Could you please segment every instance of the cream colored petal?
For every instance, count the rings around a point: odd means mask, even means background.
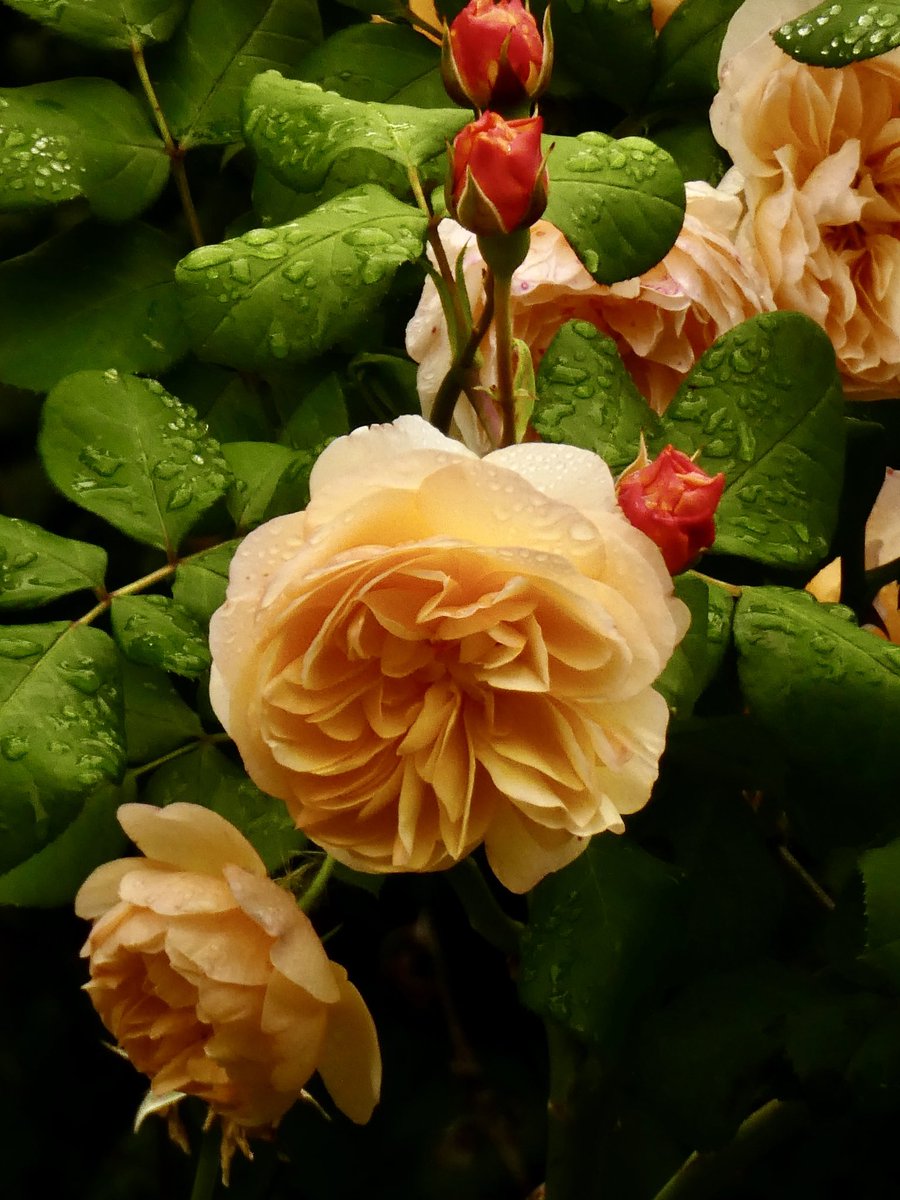
[[[117,815],[120,823],[128,836],[149,858],[192,871],[216,876],[227,863],[237,865],[258,876],[267,875],[264,864],[252,846],[233,825],[220,815],[198,805],[178,802],[161,809],[146,804],[130,803],[120,806]]]
[[[485,458],[486,462],[514,471],[547,497],[568,505],[590,516],[594,512],[610,512],[616,509],[615,487],[611,472],[605,462],[594,453],[564,444],[538,443],[523,443],[492,452]]]
[[[522,894],[530,890],[547,875],[567,865],[587,849],[589,838],[577,837],[565,831],[547,830],[529,821],[511,804],[499,806],[485,837],[485,849],[490,866],[500,882],[511,892]]]
[[[805,590],[815,597],[818,601],[825,603],[837,603],[840,598],[842,575],[840,558],[836,558],[819,571],[807,584]]]
[[[270,943],[250,921],[239,914],[233,913],[226,915],[211,915],[180,921],[170,921],[166,932],[165,949],[175,969],[202,988],[205,980],[227,984],[237,984],[252,988],[264,985],[271,974]]]
[[[366,1124],[380,1096],[381,1080],[381,1058],[374,1021],[357,989],[345,978],[337,977],[341,1001],[331,1009],[318,1063],[318,1071],[336,1106],[357,1124]]]
[[[870,569],[887,563],[900,556],[900,472],[888,467],[884,481],[866,524],[866,568]]]
[[[182,870],[163,871],[144,867],[139,859],[137,865],[123,877],[120,887],[121,900],[152,910],[161,915],[174,916],[192,914],[224,913],[236,907],[235,898],[225,882],[208,874],[199,874]]]
[[[722,45],[719,61],[721,78],[722,66],[737,54],[784,23],[802,15],[810,9],[809,0],[744,0],[729,23]]]
[[[133,870],[140,860],[133,858],[125,858],[108,862],[95,869],[82,885],[75,898],[75,911],[78,916],[92,921],[101,916],[120,900],[119,889],[123,877]]]

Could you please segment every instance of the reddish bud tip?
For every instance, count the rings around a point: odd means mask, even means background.
[[[464,227],[482,236],[505,234],[531,226],[543,212],[547,201],[548,178],[541,150],[542,118],[534,117],[507,122],[495,112],[487,111],[476,121],[464,127],[454,141],[451,151],[450,175],[445,192],[449,213]]]
[[[442,74],[447,91],[458,103],[484,109],[505,110],[535,99],[546,86],[549,78],[549,59],[534,17],[516,0],[471,0],[445,31],[442,52]]]

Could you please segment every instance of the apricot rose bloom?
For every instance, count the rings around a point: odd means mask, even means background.
[[[731,237],[743,211],[739,197],[703,183],[687,184],[687,210],[683,230],[664,260],[640,277],[607,286],[596,283],[558,229],[542,219],[532,227],[529,253],[513,276],[511,302],[514,336],[528,344],[536,368],[560,326],[573,319],[588,321],[613,338],[631,375],[655,410],[662,412],[695,362],[715,339],[748,317],[773,308],[769,293],[758,285],[735,250]],[[407,331],[407,352],[419,365],[417,385],[424,412],[428,414],[451,359],[449,338],[437,291],[429,279]],[[464,251],[463,267],[467,290],[476,320],[485,305],[482,284],[483,263],[474,236],[447,219],[440,224],[440,235],[451,263]],[[488,441],[466,403],[458,404],[455,417],[466,444],[477,450],[489,449]],[[483,342],[482,383],[489,387],[496,379],[493,330]]]
[[[316,1070],[337,1105],[354,1122],[367,1122],[379,1095],[381,1064],[374,1026],[367,1008],[343,968],[329,960],[311,924],[289,893],[270,880],[260,857],[239,831],[218,814],[194,804],[174,803],[163,809],[135,803],[118,808],[120,824],[145,855],[103,864],[85,881],[76,898],[76,913],[95,922],[82,953],[89,957],[91,977],[86,989],[103,1022],[135,1067],[151,1079],[151,1094],[186,1093],[200,1097],[223,1119],[226,1135],[239,1137],[272,1128],[300,1095]]]
[[[777,308],[800,311],[818,322],[833,341],[846,392],[851,398],[872,399],[900,396],[900,50],[834,70],[797,63],[776,46],[767,31],[810,7],[805,0],[749,0],[741,8],[727,34],[720,65],[720,89],[711,108],[712,131],[733,160],[748,206],[736,237],[739,250],[771,288]]]
[[[245,538],[232,563],[226,603],[211,620],[212,704],[258,786],[285,801],[297,825],[341,862],[367,872],[431,871],[449,867],[483,843],[494,873],[512,891],[522,892],[578,856],[594,833],[623,830],[622,817],[647,803],[664,743],[668,708],[652,687],[687,625],[659,550],[618,511],[610,471],[597,456],[570,446],[530,443],[499,450],[482,459],[417,417],[401,417],[392,424],[367,427],[330,443],[313,468],[308,509],[270,521]]]

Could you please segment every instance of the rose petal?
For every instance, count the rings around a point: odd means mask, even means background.
[[[177,867],[210,875],[218,874],[225,864],[235,864],[260,877],[267,875],[264,864],[248,841],[223,817],[198,805],[176,802],[162,809],[139,803],[128,803],[120,806],[117,815],[124,831],[148,858]]]
[[[340,1001],[329,1010],[327,1026],[318,1064],[318,1071],[336,1106],[358,1125],[368,1121],[380,1095],[381,1077],[381,1060],[374,1022],[358,991],[346,978],[341,970],[338,985]]]

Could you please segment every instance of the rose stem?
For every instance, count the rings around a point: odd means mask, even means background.
[[[494,273],[492,281],[494,305],[499,407],[503,415],[503,429],[500,446],[510,446],[516,442],[515,419],[515,403],[512,358],[512,323],[510,306],[511,284],[511,275]]]
[[[463,308],[456,280],[437,228],[440,219],[436,217],[429,200],[424,193],[418,173],[415,166],[410,166],[407,173],[409,182],[418,206],[428,218],[427,239],[432,250],[440,273],[452,298],[453,308],[452,314],[457,333],[456,343],[461,339],[468,324]],[[444,312],[449,326],[452,313]]]
[[[146,97],[152,111],[164,143],[166,153],[170,159],[173,176],[194,245],[199,248],[204,245],[205,241],[196,212],[184,166],[185,151],[173,137],[148,72],[141,43],[132,38],[131,51],[134,64]]]
[[[308,887],[297,900],[298,906],[303,912],[308,913],[317,902],[324,890],[335,866],[335,861],[331,856],[326,854],[316,874]]]
[[[546,1200],[583,1200],[586,1195],[599,1196],[600,1160],[606,1133],[614,1122],[615,1114],[610,1112],[610,1087],[597,1054],[591,1051],[564,1026],[549,1017],[545,1022],[550,1068],[550,1093],[548,1103],[548,1132],[545,1195]]]
[[[438,390],[429,420],[437,429],[446,434],[449,430],[460,391],[466,391],[468,384],[466,376],[478,349],[491,324],[494,308],[494,296],[492,282],[492,273],[488,271],[485,308],[479,320],[470,333],[469,337],[451,365]]]
[[[212,1122],[203,1135],[197,1160],[196,1170],[190,1200],[212,1200],[215,1194],[221,1168],[220,1158],[221,1132],[218,1122]]]
[[[523,926],[505,913],[488,885],[476,862],[470,857],[448,872],[446,877],[462,905],[472,929],[509,958],[518,956],[520,936]]]

